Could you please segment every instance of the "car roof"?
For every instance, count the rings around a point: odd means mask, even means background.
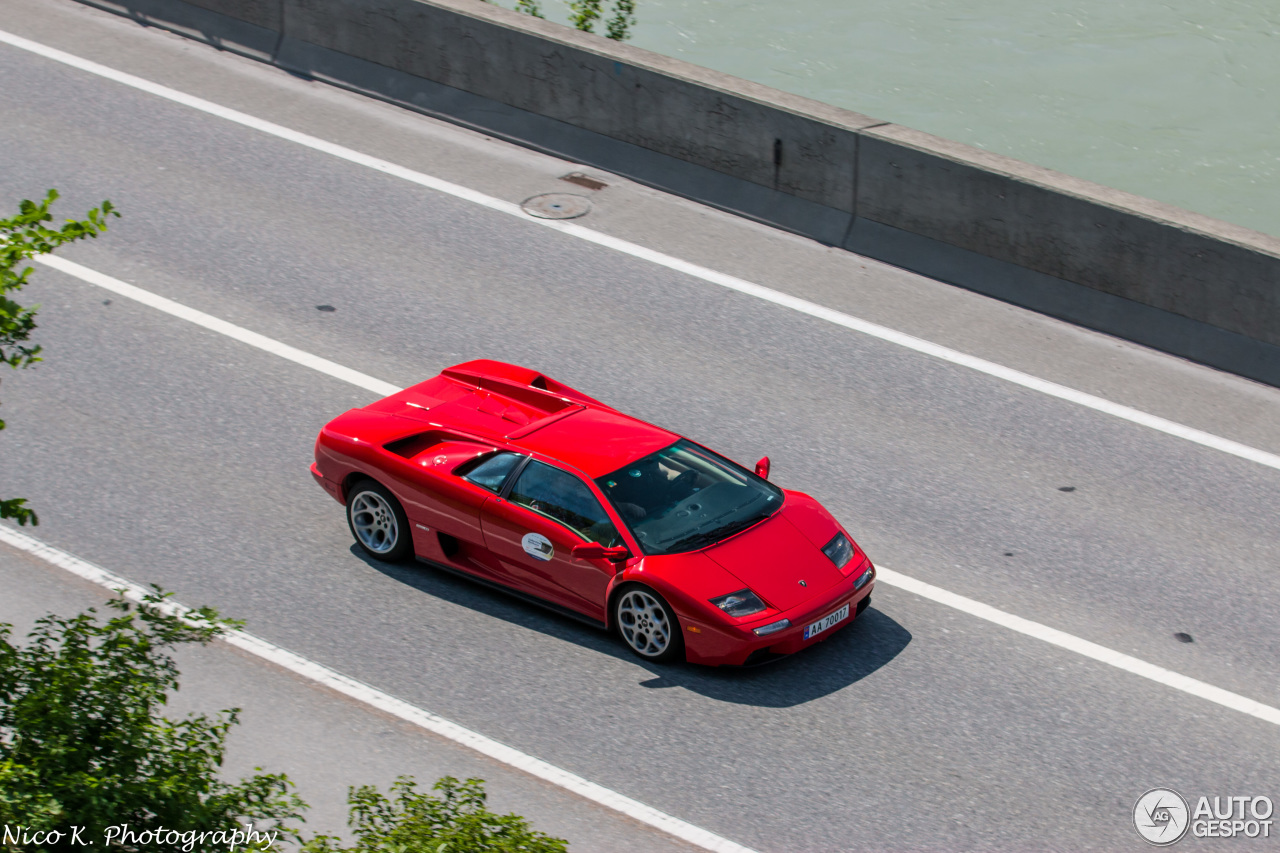
[[[677,441],[681,436],[613,410],[586,407],[517,439],[513,443],[523,448],[561,460],[595,479],[618,469],[630,462],[648,455]]]

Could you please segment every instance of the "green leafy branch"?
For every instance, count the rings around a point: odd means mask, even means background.
[[[29,344],[31,333],[36,329],[35,316],[40,306],[23,306],[10,297],[26,285],[34,269],[29,266],[18,269],[28,258],[50,253],[65,244],[97,235],[107,229],[107,219],[119,215],[110,201],[104,201],[100,208],[91,209],[83,220],[68,220],[59,228],[51,228],[46,223],[52,222],[51,205],[60,196],[51,188],[40,204],[25,199],[20,202],[18,216],[0,220],[0,362],[14,369],[25,368],[40,360],[41,346]],[[38,523],[38,517],[22,498],[0,500],[0,519],[14,519],[21,525]],[[7,426],[0,418],[0,431]]]
[[[636,24],[636,0],[613,0],[613,15],[607,20],[605,33],[606,37],[618,41],[629,40],[631,28]],[[580,31],[594,32],[596,23],[601,20],[604,14],[604,0],[569,0],[569,23]],[[539,0],[516,0],[515,5],[516,10],[534,17],[545,19]]]
[[[179,672],[168,650],[177,644],[206,644],[239,622],[219,617],[210,607],[176,613],[167,603],[168,594],[157,588],[136,605],[118,597],[107,604],[116,614],[104,620],[92,609],[72,617],[46,616],[38,620],[24,647],[11,644],[9,625],[0,625],[0,824],[19,824],[38,831],[83,827],[83,838],[102,839],[108,826],[126,823],[140,833],[150,828],[197,832],[235,829],[243,818],[274,821],[282,837],[298,838],[295,831],[278,823],[300,816],[303,807],[284,775],[260,773],[232,785],[219,778],[226,736],[238,718],[238,709],[224,710],[214,717],[198,714],[171,721],[158,713],[179,685]],[[171,847],[158,844],[135,847],[138,853],[171,853]]]
[[[272,836],[240,849],[279,852],[281,839],[305,853],[567,853],[567,841],[533,830],[526,818],[489,811],[482,780],[444,777],[433,786],[433,793],[419,792],[412,777],[400,777],[385,795],[374,786],[351,787],[347,793],[355,846],[322,834],[304,842],[292,823],[306,810],[285,774],[258,773],[233,784],[220,777],[226,737],[239,718],[238,708],[170,720],[160,715],[169,694],[179,688],[179,672],[169,650],[183,643],[205,644],[241,624],[207,608],[177,609],[163,590],[155,586],[137,605],[120,598],[107,602],[114,614],[104,619],[93,608],[73,617],[46,616],[38,620],[24,647],[10,643],[10,625],[0,624],[0,825],[18,826],[44,838],[61,831],[64,838],[38,846],[18,846],[0,836],[0,853],[68,853],[82,849],[68,840],[77,826],[84,842],[107,840],[107,853],[175,853],[228,848],[186,842],[265,821]],[[106,828],[127,824],[135,839],[111,841]],[[141,837],[162,827],[166,840],[142,841]]]
[[[333,836],[317,836],[302,848],[303,853],[441,853],[567,853],[567,842],[532,829],[526,819],[513,814],[499,815],[488,810],[482,779],[462,781],[447,775],[432,786],[439,796],[418,792],[413,778],[401,777],[392,785],[388,797],[371,785],[349,789],[350,821],[357,843],[351,847],[343,847]]]
[[[630,36],[630,30],[636,23],[635,9],[636,5],[635,0],[614,0],[614,14],[607,23],[606,37],[618,41],[627,40]]]

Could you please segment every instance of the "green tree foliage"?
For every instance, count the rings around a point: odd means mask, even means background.
[[[462,781],[446,776],[432,786],[439,796],[418,792],[412,779],[403,776],[392,785],[388,797],[372,786],[349,789],[351,824],[357,840],[353,847],[341,847],[338,839],[321,835],[303,846],[303,853],[567,853],[567,842],[531,829],[526,819],[513,815],[499,815],[485,809],[486,797],[481,779]]]
[[[614,0],[614,14],[607,23],[606,37],[619,41],[628,39],[631,27],[636,23],[635,8],[635,0]]]
[[[516,10],[538,18],[545,18],[540,6],[539,0],[516,0]]]
[[[636,23],[635,10],[635,0],[613,0],[613,14],[609,19],[606,26],[606,36],[611,39],[621,41],[630,38],[630,29]],[[594,33],[594,25],[604,16],[603,0],[569,0],[570,21],[576,29]]]
[[[593,32],[595,23],[602,15],[602,6],[603,0],[570,0],[569,4],[570,14],[570,23],[578,30],[589,32]]]
[[[607,21],[605,34],[608,38],[619,41],[630,39],[630,30],[636,23],[636,0],[613,0],[613,14]],[[580,31],[594,32],[595,24],[604,17],[604,0],[568,0],[569,23]],[[545,18],[539,0],[515,0],[516,10],[538,18]]]
[[[35,316],[39,306],[23,306],[10,298],[24,287],[34,269],[18,267],[31,257],[52,252],[62,245],[88,237],[95,237],[107,228],[107,218],[119,215],[109,201],[89,211],[84,220],[68,220],[58,229],[47,227],[53,218],[49,208],[59,195],[52,188],[40,205],[27,199],[20,202],[18,215],[9,219],[0,219],[0,362],[14,369],[25,368],[40,360],[41,346],[29,344],[30,336],[36,327]],[[14,519],[21,525],[39,523],[35,512],[25,505],[25,498],[0,499],[0,519]],[[0,431],[6,427],[4,421],[0,420]]]
[[[108,827],[128,824],[136,839],[148,830],[161,828],[183,834],[243,829],[245,821],[277,823],[298,817],[304,807],[284,775],[260,773],[232,785],[218,778],[227,732],[237,721],[238,708],[224,711],[213,718],[196,714],[174,721],[159,715],[170,691],[178,689],[179,672],[168,650],[183,643],[205,644],[234,624],[207,607],[176,616],[157,587],[138,606],[118,598],[107,603],[116,614],[101,621],[94,609],[70,618],[49,615],[39,620],[23,647],[10,643],[10,625],[0,625],[0,823],[35,830],[61,830],[69,834],[50,846],[22,849],[23,853],[51,853],[74,849],[70,827],[83,827],[78,837],[102,849],[140,853],[177,853],[185,842],[119,843],[103,848]],[[282,837],[297,838],[293,828],[280,827]],[[216,845],[197,845],[194,850],[213,849]]]

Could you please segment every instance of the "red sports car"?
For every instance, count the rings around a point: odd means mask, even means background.
[[[618,633],[632,651],[650,661],[686,660],[711,665],[751,665],[811,646],[850,622],[868,606],[876,570],[852,538],[814,498],[770,484],[767,457],[751,471],[679,435],[635,419],[534,370],[482,359],[448,368],[438,376],[332,420],[318,435],[312,475],[345,509],[355,541],[372,558],[389,562],[410,557],[502,588]]]

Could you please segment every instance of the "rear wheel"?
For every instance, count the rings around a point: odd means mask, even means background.
[[[363,480],[355,485],[350,491],[347,503],[347,517],[352,534],[363,551],[374,559],[386,562],[394,562],[404,559],[412,549],[412,540],[405,514],[397,499],[382,485],[372,480]]]
[[[666,662],[676,659],[683,651],[683,641],[678,620],[670,607],[658,593],[647,587],[635,585],[623,590],[615,600],[613,613],[615,626],[623,640],[632,651],[640,657],[653,662]]]

